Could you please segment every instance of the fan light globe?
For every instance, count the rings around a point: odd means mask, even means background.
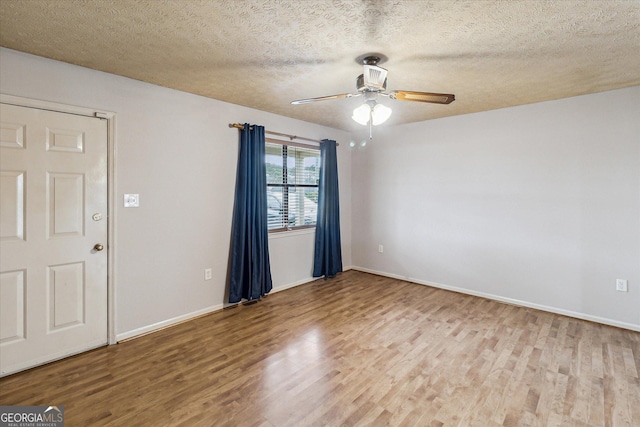
[[[358,107],[353,110],[352,119],[358,123],[362,125],[366,125],[369,121],[371,112],[371,108],[368,104],[364,103]]]
[[[385,106],[381,104],[377,104],[373,107],[372,114],[372,124],[375,126],[381,124],[387,120],[390,116],[392,112],[391,108]]]
[[[367,125],[371,117],[372,121],[372,125],[376,126],[385,122],[390,116],[392,112],[391,108],[385,106],[377,103],[372,106],[368,103],[364,103],[353,110],[352,119],[362,125]]]

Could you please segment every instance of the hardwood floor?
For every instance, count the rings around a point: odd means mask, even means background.
[[[398,425],[425,426],[640,426],[640,333],[350,270],[329,281],[320,280],[271,295],[257,304],[221,311],[142,337],[0,379],[0,405],[63,405],[67,426],[306,426]]]

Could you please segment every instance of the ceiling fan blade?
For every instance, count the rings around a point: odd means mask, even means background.
[[[314,98],[303,99],[291,101],[291,105],[292,104],[296,105],[309,103],[319,101],[334,99],[338,99],[356,97],[361,95],[361,93],[352,94],[350,93],[346,93],[344,94],[333,95]]]
[[[455,95],[453,94],[429,93],[425,92],[405,91],[395,90],[397,91],[391,91],[388,95],[390,98],[399,100],[431,103],[444,104],[449,104],[455,100]]]

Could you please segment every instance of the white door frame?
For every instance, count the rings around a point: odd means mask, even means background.
[[[116,297],[115,293],[116,273],[115,263],[116,241],[115,237],[116,223],[115,197],[116,179],[116,159],[115,155],[116,149],[116,113],[112,112],[83,107],[74,106],[4,94],[0,94],[0,103],[40,109],[91,117],[98,117],[107,120],[107,136],[108,152],[107,175],[107,195],[108,237],[107,270],[107,337],[109,345],[116,344],[116,326],[115,307]]]

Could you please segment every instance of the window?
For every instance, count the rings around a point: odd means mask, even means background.
[[[271,140],[266,145],[267,202],[268,212],[268,230],[273,231],[283,231],[297,228],[312,227],[316,224],[320,159],[320,151],[317,149],[277,143]]]

